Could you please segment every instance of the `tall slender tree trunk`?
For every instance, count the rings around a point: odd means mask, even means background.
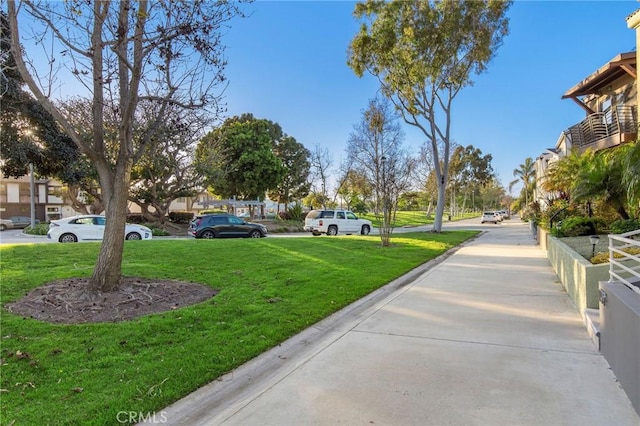
[[[434,232],[441,232],[442,230],[443,217],[445,208],[446,197],[445,190],[445,186],[446,182],[444,183],[440,182],[438,185],[438,198],[436,207],[436,211],[434,223],[432,230]]]

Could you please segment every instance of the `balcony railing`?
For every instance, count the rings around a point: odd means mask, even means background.
[[[609,234],[610,270],[610,281],[618,281],[623,283],[636,293],[640,294],[640,255],[631,254],[623,249],[640,248],[640,241],[634,238],[640,236],[640,229],[626,233],[617,235],[613,234]]]
[[[620,139],[612,144],[618,144],[627,140],[627,138],[622,138],[622,135],[634,135],[629,138],[634,140],[638,130],[637,108],[634,106],[614,106],[605,111],[589,115],[585,120],[571,127],[564,132],[570,136],[571,142],[573,146],[579,148],[588,146],[604,139],[620,135]]]

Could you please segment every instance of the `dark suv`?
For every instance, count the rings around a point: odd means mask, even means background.
[[[229,214],[208,214],[197,216],[193,219],[187,232],[190,237],[209,239],[214,238],[225,238],[244,237],[257,238],[266,237],[267,233],[267,228],[262,224],[247,222],[236,216]]]

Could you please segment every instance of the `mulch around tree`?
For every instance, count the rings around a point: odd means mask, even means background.
[[[6,305],[7,310],[15,314],[47,322],[69,324],[126,321],[145,315],[169,311],[202,302],[216,295],[218,291],[202,284],[164,279],[152,279],[132,277],[122,277],[118,291],[92,293],[87,291],[90,278],[73,278],[55,281],[34,289],[19,300]]]

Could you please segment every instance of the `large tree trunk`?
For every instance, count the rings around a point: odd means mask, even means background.
[[[130,182],[131,165],[129,161],[123,161],[118,163],[116,172],[112,176],[113,187],[111,192],[103,195],[106,205],[106,215],[108,219],[105,226],[104,236],[97,262],[90,282],[90,290],[94,292],[110,292],[118,289],[122,272],[122,265],[128,198],[128,190]]]

